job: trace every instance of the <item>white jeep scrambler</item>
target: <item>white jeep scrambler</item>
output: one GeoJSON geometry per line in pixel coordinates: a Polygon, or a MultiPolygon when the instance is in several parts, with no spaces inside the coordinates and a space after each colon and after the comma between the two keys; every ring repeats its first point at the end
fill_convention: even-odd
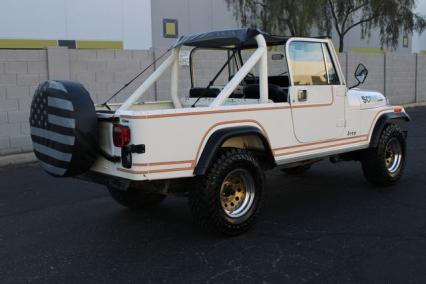
{"type": "MultiPolygon", "coordinates": [[[[114,199],[124,206],[134,209],[157,205],[169,194],[188,195],[190,208],[195,221],[203,227],[232,235],[244,232],[254,223],[264,196],[264,170],[278,168],[290,174],[302,173],[314,163],[329,157],[331,161],[350,160],[360,161],[366,180],[377,185],[390,185],[398,181],[403,173],[406,157],[405,133],[399,128],[398,123],[411,120],[401,106],[390,106],[381,93],[353,88],[348,88],[331,41],[325,38],[304,38],[271,36],[254,29],[239,29],[212,32],[181,37],[171,49],[171,54],[123,104],[104,104],[95,107],[88,93],[80,83],[66,81],[48,81],[40,85],[34,96],[30,116],[31,134],[35,153],[44,169],[55,177],[78,177],[106,185],[114,199]],[[195,70],[194,61],[197,53],[206,50],[225,53],[225,58],[209,83],[201,87],[195,85],[196,77],[206,73],[195,70]],[[170,101],[137,102],[167,70],[171,70],[170,101]],[[179,53],[183,46],[191,48],[189,61],[190,65],[191,88],[185,96],[179,96],[179,53]]],[[[354,74],[360,85],[365,81],[368,71],[361,63],[354,74]]]]}

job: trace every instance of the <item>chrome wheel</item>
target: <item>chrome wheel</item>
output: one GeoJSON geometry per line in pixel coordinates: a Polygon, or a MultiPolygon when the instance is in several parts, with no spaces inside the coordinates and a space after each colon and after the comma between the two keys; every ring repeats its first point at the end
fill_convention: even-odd
{"type": "Polygon", "coordinates": [[[235,169],[227,175],[222,183],[220,191],[220,200],[222,208],[226,215],[232,218],[238,218],[242,216],[247,213],[253,204],[254,199],[255,195],[255,183],[253,178],[249,171],[242,169],[235,169]]]}
{"type": "Polygon", "coordinates": [[[393,138],[388,141],[388,142],[385,149],[385,161],[386,167],[388,171],[391,175],[397,174],[399,170],[401,165],[402,157],[402,148],[400,143],[397,138],[393,138]]]}

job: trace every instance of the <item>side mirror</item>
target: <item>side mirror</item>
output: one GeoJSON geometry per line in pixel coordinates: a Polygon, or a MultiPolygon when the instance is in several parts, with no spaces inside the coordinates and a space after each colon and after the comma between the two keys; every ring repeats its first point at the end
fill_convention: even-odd
{"type": "Polygon", "coordinates": [[[354,75],[359,84],[363,84],[367,78],[368,74],[368,71],[366,67],[361,63],[357,66],[357,67],[354,75]]]}
{"type": "Polygon", "coordinates": [[[358,82],[357,84],[349,88],[351,89],[357,87],[362,84],[364,83],[367,78],[368,74],[368,70],[361,62],[357,67],[355,71],[354,77],[358,82]]]}

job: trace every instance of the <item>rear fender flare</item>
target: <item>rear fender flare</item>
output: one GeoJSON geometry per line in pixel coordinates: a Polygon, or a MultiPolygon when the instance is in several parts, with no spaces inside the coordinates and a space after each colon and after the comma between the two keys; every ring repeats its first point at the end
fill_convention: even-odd
{"type": "Polygon", "coordinates": [[[263,145],[264,150],[269,162],[275,164],[275,160],[270,146],[268,140],[264,135],[262,131],[258,128],[253,126],[239,126],[235,127],[232,127],[220,129],[214,132],[209,138],[203,149],[202,153],[194,170],[194,175],[204,175],[212,163],[218,151],[221,147],[228,139],[240,136],[245,136],[252,135],[258,137],[261,141],[263,145]]]}

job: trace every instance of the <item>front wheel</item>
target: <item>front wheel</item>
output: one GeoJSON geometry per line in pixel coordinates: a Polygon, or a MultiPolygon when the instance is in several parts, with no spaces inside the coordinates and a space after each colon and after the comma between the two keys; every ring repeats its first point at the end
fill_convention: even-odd
{"type": "Polygon", "coordinates": [[[396,124],[389,124],[383,131],[380,137],[379,142],[377,147],[368,149],[362,153],[361,160],[363,172],[366,179],[373,184],[383,186],[391,185],[397,182],[401,177],[405,168],[406,156],[406,144],[404,135],[401,129],[396,124]]]}
{"type": "Polygon", "coordinates": [[[235,235],[240,234],[248,230],[253,224],[261,206],[261,202],[263,197],[264,183],[264,174],[256,158],[251,152],[241,149],[227,149],[222,152],[210,168],[205,176],[197,177],[194,187],[190,189],[189,203],[191,212],[194,219],[200,226],[211,231],[217,231],[229,235],[235,235]]]}

